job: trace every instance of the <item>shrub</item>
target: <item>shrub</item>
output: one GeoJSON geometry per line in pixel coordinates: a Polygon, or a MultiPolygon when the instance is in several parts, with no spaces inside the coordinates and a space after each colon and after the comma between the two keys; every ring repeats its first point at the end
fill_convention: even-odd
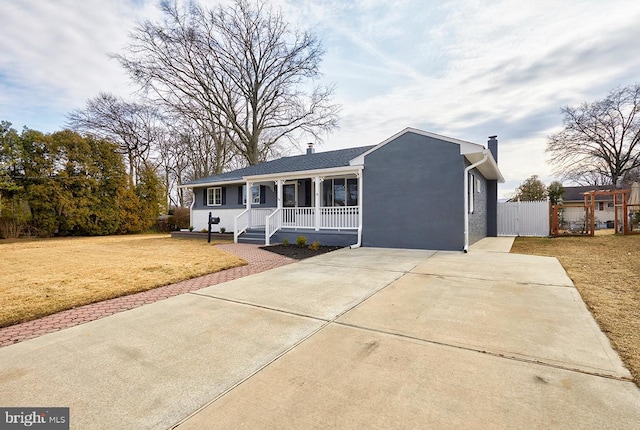
{"type": "Polygon", "coordinates": [[[224,227],[220,227],[220,233],[224,233],[226,232],[226,228],[224,227]]]}
{"type": "Polygon", "coordinates": [[[178,207],[173,209],[172,220],[171,225],[172,223],[173,229],[178,230],[189,227],[190,217],[190,212],[189,208],[182,207],[178,207]]]}
{"type": "Polygon", "coordinates": [[[320,243],[319,241],[315,241],[309,246],[309,250],[310,249],[314,251],[318,251],[320,247],[320,243]]]}
{"type": "Polygon", "coordinates": [[[208,233],[208,229],[206,228],[202,228],[200,232],[203,233],[208,233]]]}
{"type": "Polygon", "coordinates": [[[305,236],[298,236],[296,240],[297,246],[301,248],[305,247],[307,243],[307,240],[305,236]]]}
{"type": "Polygon", "coordinates": [[[286,238],[282,241],[282,245],[285,247],[288,247],[290,244],[288,239],[286,238]]]}
{"type": "Polygon", "coordinates": [[[160,216],[156,221],[152,229],[156,232],[168,232],[172,231],[172,220],[173,216],[160,216]]]}

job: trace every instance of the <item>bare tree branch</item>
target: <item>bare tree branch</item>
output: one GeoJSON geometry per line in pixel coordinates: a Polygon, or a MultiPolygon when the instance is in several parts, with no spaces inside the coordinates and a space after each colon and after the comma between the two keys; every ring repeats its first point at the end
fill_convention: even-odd
{"type": "Polygon", "coordinates": [[[97,97],[88,101],[84,109],[75,110],[68,114],[68,126],[75,130],[87,133],[116,142],[119,146],[120,152],[127,156],[131,180],[135,182],[136,173],[139,167],[146,161],[152,147],[159,138],[161,132],[160,121],[160,115],[157,108],[145,104],[134,102],[127,102],[116,96],[101,92],[97,97]]]}
{"type": "Polygon", "coordinates": [[[319,66],[323,53],[319,42],[313,34],[290,30],[282,15],[261,1],[236,0],[231,7],[220,6],[210,9],[194,4],[181,7],[176,0],[162,2],[165,21],[160,24],[144,21],[133,33],[126,55],[115,56],[133,79],[151,97],[168,106],[170,111],[180,114],[201,125],[215,145],[221,171],[232,152],[241,156],[248,165],[263,161],[285,141],[295,142],[303,136],[312,136],[317,140],[337,126],[338,106],[331,104],[333,86],[318,86],[319,66]]]}
{"type": "Polygon", "coordinates": [[[562,178],[586,185],[617,184],[627,172],[640,167],[640,118],[637,113],[640,108],[640,83],[611,91],[605,99],[590,103],[584,103],[577,107],[566,107],[562,109],[564,130],[549,136],[546,151],[549,155],[549,160],[555,167],[555,173],[562,178]]]}

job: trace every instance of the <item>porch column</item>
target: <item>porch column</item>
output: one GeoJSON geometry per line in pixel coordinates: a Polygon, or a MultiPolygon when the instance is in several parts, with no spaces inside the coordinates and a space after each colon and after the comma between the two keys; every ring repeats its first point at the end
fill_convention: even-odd
{"type": "Polygon", "coordinates": [[[315,231],[319,231],[321,223],[321,213],[320,209],[321,205],[320,204],[321,200],[320,195],[320,188],[324,178],[317,176],[314,178],[315,198],[315,231]]]}
{"type": "Polygon", "coordinates": [[[283,207],[283,188],[284,180],[280,179],[275,181],[275,182],[277,189],[277,209],[282,209],[283,207]]]}
{"type": "Polygon", "coordinates": [[[245,187],[246,194],[245,199],[246,197],[246,208],[248,212],[247,214],[248,216],[248,227],[251,228],[252,226],[252,216],[251,212],[252,196],[252,189],[253,183],[249,182],[246,182],[245,187]]]}

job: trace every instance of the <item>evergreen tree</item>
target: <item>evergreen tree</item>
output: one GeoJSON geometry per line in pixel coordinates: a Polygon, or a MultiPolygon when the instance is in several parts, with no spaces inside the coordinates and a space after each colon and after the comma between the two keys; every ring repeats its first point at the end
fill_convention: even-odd
{"type": "Polygon", "coordinates": [[[161,211],[166,211],[165,194],[162,182],[151,165],[146,162],[139,172],[139,180],[134,192],[140,201],[140,214],[143,230],[147,230],[153,226],[161,211]]]}
{"type": "Polygon", "coordinates": [[[537,175],[533,175],[525,180],[517,189],[513,198],[513,200],[528,201],[536,201],[545,200],[547,196],[547,189],[542,181],[539,180],[537,175]]]}
{"type": "Polygon", "coordinates": [[[551,204],[556,205],[560,203],[562,199],[563,194],[565,193],[565,189],[560,181],[553,181],[547,188],[547,193],[550,200],[551,204]]]}

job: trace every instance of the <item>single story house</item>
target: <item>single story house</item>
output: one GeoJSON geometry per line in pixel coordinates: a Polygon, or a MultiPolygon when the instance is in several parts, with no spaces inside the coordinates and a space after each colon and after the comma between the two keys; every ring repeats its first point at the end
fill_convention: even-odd
{"type": "Polygon", "coordinates": [[[377,145],[322,152],[315,152],[311,143],[306,154],[282,158],[189,182],[183,186],[192,190],[191,225],[197,230],[207,227],[209,213],[220,218],[219,226],[234,232],[235,241],[268,244],[286,240],[294,244],[298,236],[305,236],[308,243],[318,240],[322,245],[359,246],[466,251],[468,245],[484,237],[497,235],[497,183],[505,181],[497,166],[497,140],[493,135],[488,142],[489,147],[411,128],[407,128],[377,145]]]}
{"type": "MultiPolygon", "coordinates": [[[[572,186],[564,187],[565,191],[562,197],[562,220],[568,228],[583,228],[585,215],[584,202],[584,193],[591,191],[606,191],[616,189],[611,185],[605,185],[603,186],[572,186]]],[[[613,196],[601,195],[596,195],[595,200],[594,215],[597,228],[606,228],[608,222],[611,227],[615,216],[613,196]]]]}

